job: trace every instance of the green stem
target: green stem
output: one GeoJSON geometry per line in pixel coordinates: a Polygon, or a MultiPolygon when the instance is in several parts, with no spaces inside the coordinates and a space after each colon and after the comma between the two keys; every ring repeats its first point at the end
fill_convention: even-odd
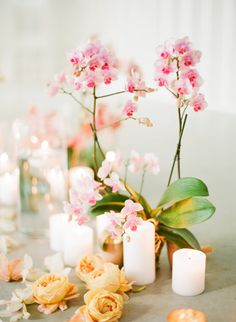
{"type": "Polygon", "coordinates": [[[93,121],[92,125],[94,140],[93,145],[93,149],[94,163],[95,173],[97,173],[98,169],[97,155],[96,144],[97,139],[96,134],[96,87],[94,87],[93,92],[93,121]]]}
{"type": "Polygon", "coordinates": [[[141,183],[139,193],[140,197],[141,196],[143,189],[144,184],[144,180],[146,172],[146,171],[144,168],[141,179],[141,183]]]}
{"type": "Polygon", "coordinates": [[[98,99],[99,99],[108,97],[121,94],[126,93],[126,91],[124,90],[122,91],[114,92],[112,93],[100,96],[95,97],[98,99]]]}
{"type": "Polygon", "coordinates": [[[169,186],[170,185],[173,173],[176,161],[181,145],[181,142],[183,135],[188,115],[185,115],[182,127],[181,133],[179,137],[179,140],[177,146],[176,151],[172,164],[171,171],[169,177],[167,186],[169,186]]]}
{"type": "MultiPolygon", "coordinates": [[[[181,177],[181,170],[180,157],[181,149],[181,145],[180,143],[178,150],[177,160],[178,170],[178,179],[182,178],[181,177]]],[[[178,112],[179,126],[179,138],[181,137],[182,129],[182,124],[181,113],[180,108],[178,108],[178,112]]]]}
{"type": "Polygon", "coordinates": [[[66,94],[70,96],[71,96],[72,99],[77,103],[85,110],[91,114],[93,114],[93,112],[81,102],[72,94],[74,93],[69,92],[68,93],[65,89],[61,88],[62,93],[66,94]]]}

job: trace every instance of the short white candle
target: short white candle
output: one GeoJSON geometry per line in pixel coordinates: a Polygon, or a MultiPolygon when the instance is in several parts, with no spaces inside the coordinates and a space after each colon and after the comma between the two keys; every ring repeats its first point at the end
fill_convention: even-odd
{"type": "Polygon", "coordinates": [[[206,259],[206,255],[202,252],[198,250],[188,249],[181,249],[176,251],[173,255],[172,281],[172,288],[175,293],[185,296],[192,296],[197,295],[203,292],[205,288],[205,275],[206,259]]]}
{"type": "Polygon", "coordinates": [[[86,178],[86,177],[90,177],[94,178],[94,173],[92,169],[88,167],[82,166],[77,166],[79,167],[74,167],[70,168],[69,173],[69,182],[70,188],[76,188],[77,185],[79,180],[86,178]]]}
{"type": "Polygon", "coordinates": [[[61,214],[55,214],[50,216],[49,219],[49,232],[50,248],[55,251],[63,251],[64,247],[64,240],[65,236],[66,228],[68,224],[68,215],[64,213],[59,213],[61,214]]]}
{"type": "Polygon", "coordinates": [[[124,269],[126,277],[130,281],[134,281],[134,285],[144,285],[153,283],[155,280],[155,228],[153,224],[147,221],[143,221],[142,225],[139,225],[136,231],[127,230],[127,235],[124,236],[123,244],[124,260],[124,269]]]}
{"type": "Polygon", "coordinates": [[[93,253],[93,229],[85,225],[80,226],[76,223],[71,221],[67,227],[64,243],[64,258],[65,264],[74,267],[82,257],[93,253]]]}

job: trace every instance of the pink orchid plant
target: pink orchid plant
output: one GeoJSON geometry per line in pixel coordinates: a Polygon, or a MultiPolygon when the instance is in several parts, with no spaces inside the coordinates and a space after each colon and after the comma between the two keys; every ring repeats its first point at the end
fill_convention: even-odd
{"type": "Polygon", "coordinates": [[[107,93],[107,89],[119,78],[121,69],[118,60],[113,51],[97,40],[92,41],[70,53],[68,57],[70,66],[69,72],[58,74],[50,86],[49,92],[52,96],[61,93],[69,95],[91,117],[89,126],[93,137],[93,153],[95,176],[90,178],[82,178],[76,189],[70,192],[70,200],[64,204],[66,212],[70,213],[80,225],[88,220],[87,212],[97,215],[106,213],[110,221],[110,234],[115,238],[122,236],[129,228],[134,232],[143,220],[149,220],[156,221],[156,229],[157,233],[181,247],[201,248],[199,243],[187,227],[206,220],[213,215],[215,208],[207,198],[208,194],[207,186],[200,180],[192,177],[181,177],[180,156],[182,139],[187,119],[189,106],[196,112],[204,110],[207,106],[204,95],[199,91],[203,81],[195,67],[199,63],[201,56],[200,51],[194,49],[189,39],[185,38],[166,42],[157,48],[157,60],[155,64],[155,88],[147,86],[139,68],[134,64],[129,67],[124,85],[119,91],[107,93]],[[164,88],[175,98],[179,124],[179,136],[167,186],[157,205],[153,208],[142,194],[145,176],[147,172],[157,175],[160,170],[158,159],[153,153],[147,153],[142,156],[133,150],[128,160],[123,160],[120,154],[113,151],[104,152],[99,139],[99,132],[105,128],[113,127],[122,122],[131,119],[150,128],[154,124],[144,116],[137,118],[138,105],[139,99],[147,97],[149,93],[155,92],[160,88],[164,88]],[[118,95],[128,96],[121,108],[122,117],[114,122],[99,124],[99,114],[98,107],[104,98],[117,96],[118,95]],[[141,175],[141,181],[139,193],[127,183],[127,171],[141,175]],[[91,99],[88,106],[81,102],[78,95],[86,91],[91,99]],[[171,182],[176,164],[178,180],[171,182]],[[101,166],[98,161],[98,153],[102,159],[101,166]],[[119,174],[125,172],[124,178],[119,174]],[[100,91],[105,88],[105,94],[100,91]],[[122,166],[125,171],[121,172],[122,166]]]}

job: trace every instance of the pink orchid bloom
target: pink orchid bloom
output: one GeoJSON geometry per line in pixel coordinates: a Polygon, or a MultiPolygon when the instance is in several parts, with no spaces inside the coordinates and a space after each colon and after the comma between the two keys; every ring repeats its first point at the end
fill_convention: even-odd
{"type": "Polygon", "coordinates": [[[146,153],[144,156],[144,168],[149,171],[150,171],[155,175],[156,175],[160,172],[160,168],[158,158],[154,155],[156,154],[150,153],[146,153]]]}
{"type": "Polygon", "coordinates": [[[77,225],[82,225],[88,222],[89,221],[89,217],[84,214],[80,214],[82,215],[78,215],[75,219],[75,221],[79,224],[77,225]]]}
{"type": "Polygon", "coordinates": [[[63,84],[67,82],[67,78],[65,72],[61,72],[61,73],[55,75],[54,78],[55,83],[59,84],[63,84]]]}
{"type": "Polygon", "coordinates": [[[203,94],[199,93],[195,95],[191,98],[190,103],[190,104],[193,108],[195,112],[202,111],[208,106],[207,101],[206,103],[205,96],[203,94]]]}
{"type": "Polygon", "coordinates": [[[139,211],[143,210],[143,208],[141,204],[139,203],[135,203],[131,200],[130,199],[125,201],[125,205],[121,211],[121,215],[123,216],[127,216],[132,214],[136,214],[139,211]]]}
{"type": "Polygon", "coordinates": [[[191,85],[188,79],[182,79],[178,80],[174,80],[171,84],[171,87],[173,91],[177,94],[181,96],[184,96],[190,94],[192,89],[191,85]]]}
{"type": "Polygon", "coordinates": [[[131,93],[135,93],[136,96],[145,97],[146,95],[146,91],[145,93],[146,87],[145,81],[141,78],[141,74],[138,72],[131,69],[130,74],[127,79],[127,81],[126,90],[131,93]]]}
{"type": "Polygon", "coordinates": [[[181,66],[181,67],[186,68],[186,67],[195,66],[198,62],[199,64],[202,55],[200,51],[196,50],[193,50],[188,52],[181,58],[180,62],[181,66]]]}
{"type": "Polygon", "coordinates": [[[103,180],[108,176],[112,169],[112,163],[106,160],[106,159],[102,162],[102,166],[98,169],[98,173],[97,174],[100,179],[103,180]]]}
{"type": "Polygon", "coordinates": [[[123,232],[123,221],[121,215],[120,217],[120,213],[115,213],[114,211],[110,211],[105,213],[110,221],[110,224],[108,228],[108,230],[111,234],[113,239],[114,238],[121,237],[121,236],[123,232]]]}
{"type": "Polygon", "coordinates": [[[60,89],[58,85],[55,85],[53,84],[49,86],[48,91],[48,95],[52,97],[57,95],[59,91],[59,89],[60,89]]]}
{"type": "Polygon", "coordinates": [[[80,215],[84,210],[82,206],[79,202],[77,203],[69,203],[65,201],[64,203],[63,201],[64,208],[64,212],[70,215],[80,215]]]}
{"type": "Polygon", "coordinates": [[[137,110],[137,104],[136,104],[130,100],[128,100],[125,105],[123,111],[124,114],[128,117],[132,117],[133,115],[137,110]]]}
{"type": "Polygon", "coordinates": [[[132,150],[131,153],[131,155],[129,161],[129,165],[128,167],[129,171],[135,173],[140,172],[143,168],[143,159],[136,151],[132,150]]]}
{"type": "Polygon", "coordinates": [[[191,48],[191,44],[188,37],[184,37],[184,38],[176,40],[175,45],[174,43],[174,48],[178,53],[183,55],[184,54],[190,50],[191,48]]]}
{"type": "Polygon", "coordinates": [[[125,230],[126,229],[129,229],[133,231],[136,231],[139,224],[140,225],[141,225],[143,221],[141,218],[134,214],[129,214],[131,215],[128,215],[126,222],[124,225],[125,230]]]}
{"type": "Polygon", "coordinates": [[[191,84],[193,88],[197,89],[203,84],[203,80],[197,71],[197,70],[194,69],[190,69],[188,70],[182,75],[183,79],[188,79],[191,84]]]}
{"type": "Polygon", "coordinates": [[[110,176],[110,178],[106,178],[104,181],[104,182],[106,185],[111,187],[112,188],[112,192],[114,193],[120,190],[125,190],[124,186],[120,181],[119,177],[116,173],[112,172],[110,176]]]}

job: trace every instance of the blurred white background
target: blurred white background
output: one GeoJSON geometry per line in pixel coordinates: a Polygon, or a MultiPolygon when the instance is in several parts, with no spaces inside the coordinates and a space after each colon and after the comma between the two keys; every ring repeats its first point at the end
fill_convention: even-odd
{"type": "MultiPolygon", "coordinates": [[[[89,36],[97,34],[103,42],[112,44],[120,58],[128,60],[132,59],[142,66],[147,82],[152,84],[154,75],[155,48],[169,38],[189,36],[195,48],[204,52],[199,68],[205,82],[202,90],[206,95],[210,107],[203,113],[191,113],[184,140],[183,158],[184,168],[183,174],[202,178],[208,183],[211,194],[216,201],[226,189],[229,193],[227,200],[222,200],[221,207],[227,207],[228,202],[234,198],[232,192],[235,186],[232,182],[232,178],[235,174],[235,164],[236,158],[234,148],[230,144],[236,134],[235,124],[236,76],[235,54],[236,50],[235,34],[236,30],[236,0],[121,0],[117,1],[113,0],[0,0],[0,72],[2,79],[0,86],[0,117],[2,123],[8,123],[25,112],[33,104],[45,110],[54,109],[62,110],[69,125],[73,123],[70,113],[74,107],[69,97],[59,97],[52,99],[47,96],[46,86],[55,73],[64,69],[66,65],[66,54],[80,44],[86,41],[89,36]]],[[[174,102],[170,96],[155,93],[140,103],[141,114],[151,117],[156,126],[151,129],[141,128],[131,122],[126,124],[118,136],[117,143],[120,149],[127,152],[132,148],[142,151],[154,151],[159,155],[162,171],[158,179],[150,177],[146,184],[146,189],[156,198],[165,185],[177,139],[177,123],[174,102]]],[[[112,98],[111,102],[117,103],[119,98],[112,98]]]]}

